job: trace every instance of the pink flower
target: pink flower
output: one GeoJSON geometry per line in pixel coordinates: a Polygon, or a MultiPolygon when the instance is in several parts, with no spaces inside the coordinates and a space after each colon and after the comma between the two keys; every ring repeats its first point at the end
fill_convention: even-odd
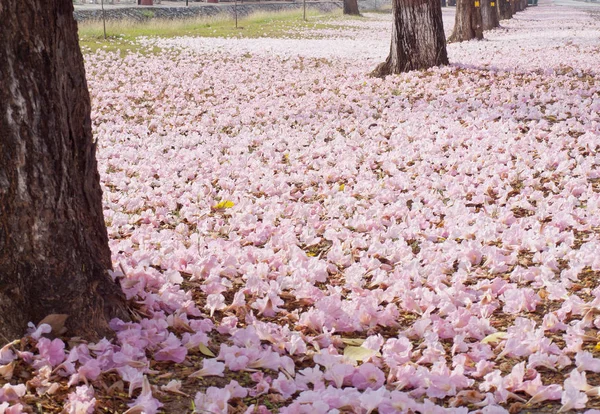
{"type": "Polygon", "coordinates": [[[386,401],[384,400],[378,408],[378,411],[382,414],[395,414],[400,413],[415,412],[418,410],[419,404],[407,393],[399,391],[390,391],[390,400],[386,401]]]}
{"type": "Polygon", "coordinates": [[[194,402],[195,408],[194,413],[203,413],[226,414],[228,411],[228,402],[231,397],[231,393],[229,389],[225,388],[221,389],[214,387],[209,387],[206,391],[206,393],[198,392],[195,397],[194,402]]]}
{"type": "Polygon", "coordinates": [[[319,390],[325,388],[323,377],[323,373],[317,366],[310,368],[306,368],[298,372],[296,376],[296,382],[298,389],[303,391],[309,389],[308,384],[312,384],[313,390],[319,390]]]}
{"type": "Polygon", "coordinates": [[[337,388],[341,388],[344,382],[345,378],[353,374],[356,369],[350,365],[343,363],[339,363],[334,365],[325,371],[324,378],[333,382],[337,388]]]}
{"type": "Polygon", "coordinates": [[[224,373],[225,363],[220,362],[216,359],[203,359],[203,368],[191,374],[190,373],[190,377],[201,378],[207,376],[216,376],[223,377],[224,373]]]}
{"type": "Polygon", "coordinates": [[[0,414],[21,414],[24,412],[24,408],[22,404],[16,404],[11,406],[8,402],[5,402],[0,404],[0,414]]]}
{"type": "Polygon", "coordinates": [[[382,353],[384,361],[388,366],[392,367],[399,366],[411,360],[412,348],[413,346],[409,339],[405,337],[400,337],[398,338],[392,338],[387,340],[383,347],[382,353]]]}
{"type": "Polygon", "coordinates": [[[536,392],[532,395],[531,399],[527,402],[527,405],[533,405],[544,401],[551,400],[556,400],[561,399],[563,390],[561,386],[557,384],[551,384],[551,385],[539,387],[536,392]]]}
{"type": "Polygon", "coordinates": [[[5,384],[0,390],[0,402],[10,402],[17,401],[20,397],[24,396],[26,392],[26,388],[25,384],[12,385],[10,384],[5,384]]]}
{"type": "Polygon", "coordinates": [[[41,324],[36,328],[34,324],[30,322],[28,325],[29,327],[28,334],[34,339],[39,340],[43,335],[51,332],[52,331],[52,327],[50,325],[46,324],[41,324]]]}
{"type": "Polygon", "coordinates": [[[50,340],[46,338],[40,338],[37,344],[38,349],[41,357],[50,363],[50,365],[54,367],[64,361],[65,357],[65,353],[64,351],[65,345],[63,341],[59,339],[50,340]]]}
{"type": "Polygon", "coordinates": [[[11,348],[14,343],[8,343],[0,349],[0,365],[4,365],[9,363],[16,359],[16,355],[15,354],[11,348]]]}
{"type": "Polygon", "coordinates": [[[99,363],[96,359],[90,359],[83,364],[82,364],[78,370],[79,376],[85,380],[96,380],[99,375],[100,375],[101,371],[99,363]]]}
{"type": "Polygon", "coordinates": [[[68,395],[68,400],[64,407],[65,411],[69,414],[90,414],[94,412],[95,408],[96,400],[94,397],[94,391],[93,387],[83,386],[76,387],[76,390],[68,395]]]}
{"type": "Polygon", "coordinates": [[[167,383],[167,384],[160,387],[161,390],[167,392],[178,394],[188,397],[189,397],[189,395],[181,391],[182,382],[178,380],[172,380],[167,383]]]}
{"type": "Polygon", "coordinates": [[[581,351],[576,354],[575,359],[575,363],[579,371],[589,371],[593,372],[598,373],[600,372],[600,359],[594,358],[590,352],[586,351],[581,351]]]}
{"type": "Polygon", "coordinates": [[[230,393],[232,398],[246,398],[248,394],[248,390],[244,387],[240,386],[240,385],[237,381],[233,380],[225,387],[230,393]]]}
{"type": "Polygon", "coordinates": [[[253,361],[251,361],[248,365],[249,368],[264,368],[269,369],[275,371],[279,370],[281,363],[281,358],[278,353],[271,351],[267,349],[262,351],[259,357],[253,361]]]}
{"type": "Polygon", "coordinates": [[[134,402],[129,404],[130,409],[123,414],[132,414],[140,412],[147,414],[155,414],[162,405],[157,399],[152,396],[152,391],[151,386],[146,376],[144,376],[142,386],[142,390],[139,396],[134,402]]]}
{"type": "Polygon", "coordinates": [[[263,373],[259,371],[251,375],[253,381],[257,382],[256,386],[250,391],[250,395],[256,397],[267,393],[270,389],[271,384],[272,380],[271,377],[267,376],[265,377],[263,373]]]}
{"type": "Polygon", "coordinates": [[[588,398],[586,394],[579,391],[576,387],[571,384],[565,384],[565,388],[562,394],[561,403],[562,405],[559,411],[559,413],[585,408],[588,398]]]}
{"type": "Polygon", "coordinates": [[[283,373],[279,373],[279,375],[272,383],[272,388],[277,392],[282,395],[284,399],[288,399],[298,390],[294,381],[287,378],[283,373]]]}
{"type": "Polygon", "coordinates": [[[267,317],[274,317],[277,313],[283,311],[278,307],[284,304],[283,300],[275,293],[270,293],[262,298],[255,301],[251,306],[253,309],[257,309],[259,315],[263,315],[267,317]]]}
{"type": "Polygon", "coordinates": [[[387,391],[384,387],[380,387],[376,390],[372,389],[373,388],[368,388],[361,394],[359,398],[362,408],[366,410],[368,414],[380,407],[383,402],[390,397],[386,397],[387,391]]]}
{"type": "Polygon", "coordinates": [[[211,318],[216,310],[221,310],[226,308],[225,297],[220,293],[212,293],[207,296],[206,300],[206,304],[204,308],[210,311],[211,318]]]}
{"type": "Polygon", "coordinates": [[[138,370],[133,367],[126,365],[126,366],[115,368],[121,377],[124,381],[129,382],[129,397],[131,397],[134,390],[142,386],[144,379],[142,372],[138,370]]]}
{"type": "Polygon", "coordinates": [[[187,348],[181,345],[181,341],[172,333],[170,333],[168,338],[161,344],[162,348],[154,354],[154,359],[157,361],[171,361],[176,363],[180,363],[184,361],[187,355],[187,348]]]}
{"type": "Polygon", "coordinates": [[[370,388],[375,390],[380,388],[385,381],[385,375],[382,370],[377,367],[371,363],[364,363],[357,368],[352,377],[352,385],[360,390],[364,390],[370,388]]]}

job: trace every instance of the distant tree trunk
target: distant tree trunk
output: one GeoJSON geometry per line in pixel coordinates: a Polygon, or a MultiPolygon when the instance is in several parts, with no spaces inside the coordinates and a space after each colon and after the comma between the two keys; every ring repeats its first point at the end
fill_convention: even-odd
{"type": "Polygon", "coordinates": [[[343,14],[348,15],[360,15],[358,4],[357,0],[343,0],[343,14]]]}
{"type": "Polygon", "coordinates": [[[1,0],[0,19],[3,27],[0,31],[0,146],[0,336],[0,340],[21,338],[29,321],[37,323],[49,314],[66,314],[69,334],[94,339],[111,334],[107,321],[113,317],[127,318],[124,294],[107,273],[111,266],[111,258],[103,215],[100,184],[91,129],[90,102],[73,13],[72,0],[1,0]]]}
{"type": "Polygon", "coordinates": [[[447,1],[445,0],[441,0],[441,7],[447,7],[447,1]]]}
{"type": "Polygon", "coordinates": [[[482,22],[483,30],[490,30],[494,28],[499,27],[499,23],[498,8],[497,0],[481,0],[481,8],[482,22]]]}
{"type": "Polygon", "coordinates": [[[453,32],[448,41],[451,42],[459,42],[474,39],[483,39],[483,31],[482,18],[480,8],[480,0],[458,0],[455,18],[455,23],[453,32]]]}
{"type": "Polygon", "coordinates": [[[390,74],[425,69],[435,66],[447,65],[448,61],[441,9],[440,0],[392,0],[392,4],[394,20],[392,34],[390,53],[386,61],[377,66],[372,75],[382,77],[390,74]]]}
{"type": "Polygon", "coordinates": [[[512,18],[512,10],[511,5],[509,0],[499,0],[498,4],[499,10],[499,19],[502,20],[508,19],[512,18]]]}

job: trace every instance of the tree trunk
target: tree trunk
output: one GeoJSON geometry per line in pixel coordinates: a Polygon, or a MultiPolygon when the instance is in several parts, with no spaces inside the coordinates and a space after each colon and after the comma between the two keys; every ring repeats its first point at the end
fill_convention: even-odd
{"type": "Polygon", "coordinates": [[[448,61],[442,18],[441,5],[439,0],[393,0],[392,4],[394,20],[392,34],[390,53],[386,61],[377,66],[371,75],[381,77],[395,73],[426,69],[434,66],[447,65],[448,61]]]}
{"type": "Polygon", "coordinates": [[[512,10],[511,5],[509,0],[498,0],[499,14],[499,19],[501,20],[508,19],[512,18],[512,10]]]}
{"type": "Polygon", "coordinates": [[[459,42],[474,39],[483,39],[483,32],[482,17],[480,7],[480,0],[458,0],[455,18],[455,23],[453,32],[448,41],[451,42],[459,42]]]}
{"type": "Polygon", "coordinates": [[[90,102],[73,13],[72,0],[3,0],[0,4],[0,20],[3,26],[0,32],[0,154],[0,339],[21,338],[29,321],[37,323],[49,314],[67,314],[68,334],[94,339],[110,334],[107,319],[114,317],[127,318],[124,294],[106,272],[111,268],[111,258],[102,208],[102,197],[91,129],[90,102]]]}
{"type": "Polygon", "coordinates": [[[343,0],[343,14],[346,15],[360,15],[358,4],[357,0],[343,0]]]}
{"type": "Polygon", "coordinates": [[[498,7],[497,0],[480,0],[483,30],[489,30],[494,28],[499,27],[498,7]]]}

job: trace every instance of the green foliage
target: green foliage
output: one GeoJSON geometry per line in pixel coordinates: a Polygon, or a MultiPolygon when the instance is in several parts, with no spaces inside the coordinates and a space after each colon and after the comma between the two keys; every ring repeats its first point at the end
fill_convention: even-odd
{"type": "MultiPolygon", "coordinates": [[[[267,37],[274,38],[299,38],[318,37],[317,30],[330,29],[344,29],[343,21],[349,19],[339,11],[324,14],[314,10],[307,10],[308,21],[302,21],[302,9],[275,13],[269,13],[261,12],[239,18],[237,29],[232,17],[227,15],[177,20],[155,19],[143,21],[121,20],[111,20],[106,22],[106,27],[109,38],[104,41],[102,21],[84,21],[79,24],[80,44],[84,52],[93,52],[100,48],[112,51],[128,52],[155,53],[161,50],[145,50],[138,44],[136,39],[141,36],[173,37],[178,36],[251,38],[267,37]]],[[[154,13],[149,10],[145,10],[141,13],[154,13]]]]}
{"type": "Polygon", "coordinates": [[[155,15],[154,11],[150,10],[142,10],[141,13],[142,16],[149,19],[155,17],[155,15]]]}

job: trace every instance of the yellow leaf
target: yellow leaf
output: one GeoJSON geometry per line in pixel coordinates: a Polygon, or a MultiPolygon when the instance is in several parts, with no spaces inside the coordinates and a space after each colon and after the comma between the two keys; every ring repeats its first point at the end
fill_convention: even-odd
{"type": "Polygon", "coordinates": [[[485,337],[481,342],[481,343],[486,344],[491,343],[493,344],[498,343],[502,340],[503,340],[507,338],[507,333],[505,332],[496,332],[485,337]]]}
{"type": "Polygon", "coordinates": [[[199,350],[203,355],[214,358],[216,356],[207,346],[202,343],[200,343],[199,346],[199,350]]]}
{"type": "Polygon", "coordinates": [[[344,191],[345,187],[345,184],[343,183],[339,185],[339,191],[344,191]]]}
{"type": "Polygon", "coordinates": [[[221,201],[212,207],[215,210],[231,208],[235,205],[232,201],[227,200],[223,200],[221,201]]]}
{"type": "Polygon", "coordinates": [[[360,338],[342,338],[342,342],[347,345],[356,346],[360,346],[364,343],[364,339],[360,338]]]}
{"type": "Polygon", "coordinates": [[[377,351],[360,346],[346,346],[343,351],[344,356],[354,361],[362,361],[372,357],[378,355],[377,351]]]}
{"type": "Polygon", "coordinates": [[[599,352],[600,352],[600,342],[599,342],[595,345],[594,350],[594,351],[599,352]]]}

